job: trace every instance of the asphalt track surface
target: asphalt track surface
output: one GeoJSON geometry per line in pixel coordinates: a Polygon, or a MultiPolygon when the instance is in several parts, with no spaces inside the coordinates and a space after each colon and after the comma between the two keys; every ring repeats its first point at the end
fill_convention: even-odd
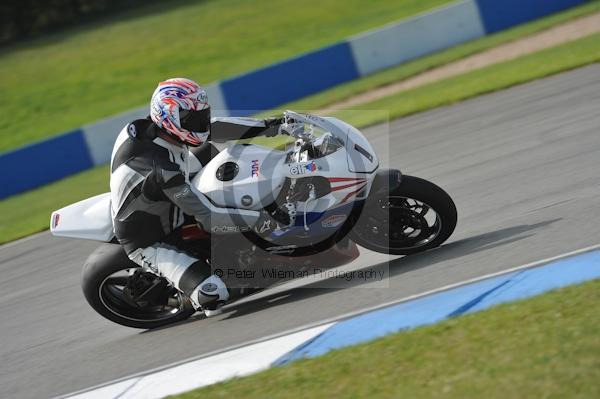
{"type": "MultiPolygon", "coordinates": [[[[81,264],[97,243],[55,238],[46,233],[0,248],[0,298],[1,330],[0,397],[38,398],[56,396],[263,337],[443,286],[600,243],[600,64],[587,67],[454,105],[391,122],[391,139],[388,146],[386,126],[378,126],[365,131],[384,159],[405,173],[429,179],[444,187],[455,199],[459,212],[459,225],[447,244],[433,251],[390,261],[388,287],[380,283],[338,280],[308,285],[300,281],[279,287],[231,308],[222,315],[211,319],[196,317],[179,325],[147,332],[122,327],[101,318],[88,307],[79,288],[81,264]]],[[[386,270],[381,256],[366,252],[351,267],[375,267],[386,270]]]]}

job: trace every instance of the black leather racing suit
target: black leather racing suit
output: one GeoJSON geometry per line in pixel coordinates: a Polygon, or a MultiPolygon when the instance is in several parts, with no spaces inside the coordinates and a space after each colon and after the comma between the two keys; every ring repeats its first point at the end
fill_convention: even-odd
{"type": "MultiPolygon", "coordinates": [[[[158,136],[159,128],[149,118],[132,122],[123,129],[116,140],[111,159],[111,209],[116,237],[131,259],[142,266],[148,267],[165,277],[179,289],[194,298],[199,285],[210,277],[210,267],[203,261],[194,258],[178,249],[162,243],[165,238],[184,222],[184,214],[192,216],[209,232],[213,226],[239,226],[241,222],[247,226],[253,227],[260,214],[256,211],[221,208],[214,205],[202,194],[196,191],[189,183],[191,175],[199,171],[208,160],[200,154],[207,154],[206,147],[190,152],[187,147],[172,144],[158,136]]],[[[210,141],[222,141],[266,135],[274,135],[279,127],[268,120],[259,120],[247,118],[212,118],[210,141]]],[[[207,142],[202,146],[212,146],[207,142]]]]}

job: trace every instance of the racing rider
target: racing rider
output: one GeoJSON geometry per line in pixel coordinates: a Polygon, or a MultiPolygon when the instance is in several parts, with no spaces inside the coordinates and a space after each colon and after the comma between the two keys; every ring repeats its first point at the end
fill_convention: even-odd
{"type": "Polygon", "coordinates": [[[110,182],[112,215],[116,237],[132,261],[155,272],[169,280],[175,287],[190,297],[196,309],[215,310],[230,297],[223,280],[211,273],[211,267],[205,259],[198,259],[179,249],[164,243],[165,238],[184,222],[184,214],[192,216],[205,231],[239,231],[243,229],[269,226],[267,213],[218,207],[190,185],[190,176],[199,171],[214,147],[209,141],[224,141],[261,135],[272,136],[278,133],[282,119],[212,118],[206,91],[191,79],[173,78],[160,83],[152,95],[149,118],[134,121],[125,126],[118,136],[112,152],[110,182]]]}

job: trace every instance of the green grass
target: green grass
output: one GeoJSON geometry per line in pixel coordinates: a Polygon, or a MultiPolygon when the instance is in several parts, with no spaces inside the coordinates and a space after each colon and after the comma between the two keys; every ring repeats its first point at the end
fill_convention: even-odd
{"type": "MultiPolygon", "coordinates": [[[[486,50],[536,33],[577,18],[600,11],[600,0],[593,0],[583,5],[500,32],[496,34],[477,39],[415,60],[374,74],[354,81],[343,84],[317,94],[287,104],[280,107],[282,109],[307,110],[317,110],[347,99],[355,95],[383,86],[400,81],[429,70],[486,50]]],[[[267,115],[273,112],[269,111],[261,114],[267,115]]]]}
{"type": "Polygon", "coordinates": [[[0,50],[0,102],[5,116],[0,121],[0,151],[4,151],[148,103],[150,95],[158,82],[168,77],[185,76],[207,83],[260,67],[340,40],[352,34],[366,30],[442,5],[451,0],[370,0],[368,6],[361,0],[252,0],[186,1],[165,2],[133,10],[105,21],[74,29],[0,50]]]}
{"type": "MultiPolygon", "coordinates": [[[[600,61],[600,34],[579,40],[500,64],[492,66],[434,83],[362,105],[361,109],[378,111],[342,112],[337,114],[349,122],[362,127],[384,120],[390,117],[394,118],[463,100],[481,94],[486,93],[591,63],[600,61]]],[[[108,174],[105,167],[99,167],[35,190],[0,201],[0,243],[7,242],[48,228],[48,221],[50,212],[65,205],[108,190],[108,174]]],[[[600,3],[596,2],[578,10],[588,12],[600,3]]],[[[306,109],[318,108],[318,105],[306,109]]],[[[567,13],[576,12],[572,10],[567,13]]]]}
{"type": "Polygon", "coordinates": [[[386,120],[388,117],[393,119],[444,105],[450,104],[480,95],[507,88],[519,84],[600,61],[600,34],[595,34],[578,40],[509,61],[484,68],[416,88],[361,105],[361,112],[340,111],[336,113],[352,124],[363,127],[386,120]],[[381,112],[364,112],[369,109],[374,110],[386,110],[390,114],[383,117],[381,112]]]}
{"type": "Polygon", "coordinates": [[[72,203],[101,193],[110,191],[109,184],[109,166],[106,165],[92,169],[25,193],[5,199],[0,202],[0,243],[9,241],[44,230],[49,228],[50,218],[50,213],[72,203]]]}
{"type": "Polygon", "coordinates": [[[600,279],[587,283],[551,292],[522,301],[498,306],[483,312],[463,316],[434,325],[396,334],[364,344],[338,350],[318,358],[296,362],[284,367],[274,368],[249,377],[235,379],[175,396],[179,399],[208,398],[438,398],[596,398],[600,397],[600,279]]]}
{"type": "MultiPolygon", "coordinates": [[[[340,111],[339,116],[360,128],[391,117],[394,118],[466,99],[475,96],[591,63],[600,61],[600,33],[579,40],[510,61],[478,70],[408,91],[364,105],[361,112],[352,111],[348,112],[340,111]]],[[[47,228],[50,212],[65,205],[108,190],[108,174],[105,167],[99,167],[41,188],[0,201],[0,244],[47,228]]]]}

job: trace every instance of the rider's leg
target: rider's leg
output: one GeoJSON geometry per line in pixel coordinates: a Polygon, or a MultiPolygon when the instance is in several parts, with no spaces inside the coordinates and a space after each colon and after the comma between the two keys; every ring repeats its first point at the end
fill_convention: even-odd
{"type": "Polygon", "coordinates": [[[197,309],[201,307],[212,307],[227,300],[229,296],[229,292],[223,281],[217,276],[212,274],[210,266],[205,262],[191,256],[175,247],[160,242],[148,247],[136,249],[128,255],[131,260],[143,267],[147,267],[154,272],[164,277],[178,289],[188,295],[197,309]]]}

